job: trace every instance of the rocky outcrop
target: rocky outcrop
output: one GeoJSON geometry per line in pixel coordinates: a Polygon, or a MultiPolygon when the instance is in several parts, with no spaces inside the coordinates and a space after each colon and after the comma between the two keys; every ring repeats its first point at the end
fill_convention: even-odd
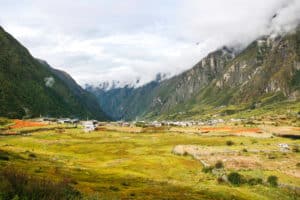
{"type": "Polygon", "coordinates": [[[118,118],[130,120],[138,118],[157,118],[161,119],[172,118],[184,118],[188,116],[198,115],[209,108],[213,109],[221,106],[232,105],[243,103],[251,105],[257,103],[264,95],[282,94],[284,99],[289,99],[295,101],[299,101],[300,79],[300,30],[284,36],[268,36],[262,37],[252,43],[242,51],[238,51],[225,47],[211,53],[204,58],[192,68],[178,75],[166,80],[158,82],[152,82],[136,89],[123,88],[118,90],[100,91],[92,91],[100,96],[100,102],[103,108],[109,107],[108,114],[112,114],[118,118]]]}

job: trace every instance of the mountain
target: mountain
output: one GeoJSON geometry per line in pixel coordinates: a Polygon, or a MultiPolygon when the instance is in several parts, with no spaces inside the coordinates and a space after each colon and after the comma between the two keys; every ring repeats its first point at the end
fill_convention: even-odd
{"type": "MultiPolygon", "coordinates": [[[[90,84],[85,84],[85,88],[87,88],[90,90],[95,90],[93,89],[101,90],[105,90],[105,91],[117,89],[122,88],[137,88],[145,85],[143,80],[139,78],[134,79],[136,80],[130,81],[120,81],[116,80],[106,81],[101,82],[95,86],[96,85],[90,84]]],[[[158,73],[155,75],[155,79],[152,81],[160,82],[169,78],[172,75],[169,73],[158,73]]]]}
{"type": "Polygon", "coordinates": [[[86,89],[91,92],[95,94],[99,101],[100,105],[104,105],[104,112],[111,117],[116,120],[124,119],[129,120],[139,116],[143,116],[145,113],[148,106],[152,101],[154,97],[153,92],[155,88],[159,86],[159,82],[155,81],[151,81],[153,82],[147,84],[142,87],[136,88],[127,86],[123,88],[114,88],[109,90],[105,90],[100,88],[95,88],[91,86],[87,87],[86,89]]]}
{"type": "Polygon", "coordinates": [[[45,61],[40,60],[33,57],[28,50],[24,47],[1,27],[0,28],[0,116],[5,116],[11,118],[31,117],[35,117],[40,115],[58,117],[75,117],[84,118],[88,117],[103,120],[108,118],[100,108],[99,104],[94,96],[80,87],[66,72],[54,69],[48,65],[45,61]]]}
{"type": "Polygon", "coordinates": [[[291,110],[296,113],[300,111],[300,29],[297,30],[288,34],[282,36],[276,35],[264,36],[254,41],[242,51],[238,51],[225,47],[209,54],[192,68],[179,75],[160,82],[152,82],[136,89],[130,88],[123,88],[108,90],[102,90],[98,88],[87,88],[97,96],[101,105],[106,113],[117,119],[133,120],[137,118],[144,119],[200,119],[215,116],[248,116],[272,111],[291,110]]]}

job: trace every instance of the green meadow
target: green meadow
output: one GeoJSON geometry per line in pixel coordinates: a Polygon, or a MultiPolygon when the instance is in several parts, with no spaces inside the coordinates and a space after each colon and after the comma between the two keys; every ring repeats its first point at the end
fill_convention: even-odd
{"type": "MultiPolygon", "coordinates": [[[[0,199],[8,199],[12,197],[16,199],[22,199],[22,195],[39,187],[50,187],[53,194],[59,194],[62,199],[207,199],[222,199],[226,200],[239,199],[263,200],[268,199],[299,199],[299,193],[292,187],[300,187],[299,171],[300,153],[295,151],[285,153],[274,151],[274,158],[263,152],[253,152],[245,150],[264,148],[277,149],[278,143],[286,143],[292,145],[300,145],[300,141],[277,137],[259,138],[226,135],[221,137],[208,135],[186,134],[173,132],[133,133],[109,130],[96,131],[91,133],[85,133],[79,128],[71,128],[60,131],[56,129],[42,131],[24,135],[0,136],[0,199]],[[216,174],[204,172],[202,164],[196,159],[189,155],[174,155],[171,150],[177,145],[195,145],[212,149],[224,149],[228,148],[239,151],[242,157],[250,158],[256,155],[269,166],[261,166],[254,169],[233,168],[226,165],[226,154],[223,159],[224,164],[223,173],[238,172],[245,181],[239,185],[235,185],[228,182],[219,181],[216,174]],[[14,190],[12,181],[13,177],[24,177],[27,187],[14,190]],[[278,187],[272,186],[266,182],[271,174],[278,178],[278,187]],[[259,184],[250,184],[246,181],[252,178],[260,178],[263,182],[259,184]],[[39,186],[33,185],[33,189],[28,187],[36,180],[43,180],[39,186]],[[229,147],[226,141],[232,141],[233,145],[229,147]],[[281,187],[282,183],[289,187],[281,187]]],[[[27,199],[48,199],[44,193],[45,197],[37,198],[31,196],[27,199]]]]}

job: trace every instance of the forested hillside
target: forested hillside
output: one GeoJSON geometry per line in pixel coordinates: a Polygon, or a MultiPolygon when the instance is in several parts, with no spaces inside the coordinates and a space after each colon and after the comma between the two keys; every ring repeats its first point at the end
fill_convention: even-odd
{"type": "Polygon", "coordinates": [[[67,117],[77,117],[84,118],[89,117],[103,120],[107,118],[100,108],[98,103],[93,95],[87,92],[80,87],[76,83],[68,74],[54,69],[44,62],[33,57],[28,50],[24,47],[1,27],[0,28],[0,116],[3,116],[11,118],[34,117],[42,115],[44,116],[67,117]]]}

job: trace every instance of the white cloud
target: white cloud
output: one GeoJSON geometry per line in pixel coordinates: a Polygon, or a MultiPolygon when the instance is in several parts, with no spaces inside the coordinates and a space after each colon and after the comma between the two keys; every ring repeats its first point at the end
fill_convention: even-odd
{"type": "Polygon", "coordinates": [[[283,32],[294,28],[299,21],[300,0],[203,0],[155,0],[151,1],[141,0],[125,0],[119,1],[93,0],[89,1],[81,0],[75,1],[67,0],[63,1],[55,0],[40,1],[36,0],[1,0],[0,15],[0,23],[27,47],[28,47],[34,56],[46,60],[54,67],[67,71],[81,84],[115,80],[126,82],[134,81],[139,78],[142,84],[152,80],[158,72],[177,74],[191,67],[210,51],[227,44],[234,44],[245,45],[260,35],[275,32],[283,32]],[[278,16],[271,23],[272,17],[276,12],[278,16]]]}
{"type": "Polygon", "coordinates": [[[47,87],[51,87],[49,88],[53,87],[54,83],[55,85],[55,79],[54,78],[50,76],[51,77],[45,77],[44,80],[46,88],[47,87]]]}
{"type": "Polygon", "coordinates": [[[285,4],[282,8],[277,11],[277,17],[273,19],[272,23],[270,27],[270,32],[277,33],[285,33],[291,31],[296,28],[299,24],[300,18],[300,1],[298,0],[291,0],[290,3],[285,4]]]}

